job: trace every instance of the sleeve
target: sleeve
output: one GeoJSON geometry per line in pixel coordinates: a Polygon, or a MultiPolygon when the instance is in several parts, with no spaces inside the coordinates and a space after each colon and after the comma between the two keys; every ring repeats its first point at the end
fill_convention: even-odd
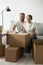
{"type": "Polygon", "coordinates": [[[18,32],[17,26],[14,31],[14,33],[18,32]]]}
{"type": "Polygon", "coordinates": [[[14,25],[17,26],[17,23],[19,22],[14,22],[14,25]]]}
{"type": "Polygon", "coordinates": [[[16,26],[17,26],[17,22],[14,22],[11,27],[11,31],[15,30],[16,26]]]}
{"type": "Polygon", "coordinates": [[[32,30],[33,31],[37,34],[36,27],[35,23],[34,25],[33,23],[32,30]]]}
{"type": "Polygon", "coordinates": [[[32,24],[31,30],[34,30],[32,29],[36,30],[36,28],[35,24],[32,24]]]}

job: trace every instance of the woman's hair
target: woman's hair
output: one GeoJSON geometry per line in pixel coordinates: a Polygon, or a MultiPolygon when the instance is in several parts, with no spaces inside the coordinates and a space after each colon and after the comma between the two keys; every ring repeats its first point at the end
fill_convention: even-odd
{"type": "Polygon", "coordinates": [[[28,16],[32,19],[31,20],[33,19],[32,15],[26,15],[28,16]]]}

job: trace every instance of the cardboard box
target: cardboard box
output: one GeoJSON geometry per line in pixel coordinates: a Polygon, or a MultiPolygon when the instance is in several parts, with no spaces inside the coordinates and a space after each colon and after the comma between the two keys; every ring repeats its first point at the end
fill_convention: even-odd
{"type": "Polygon", "coordinates": [[[2,26],[0,26],[0,34],[2,31],[2,26]]]}
{"type": "Polygon", "coordinates": [[[7,44],[9,45],[13,45],[21,47],[25,47],[24,48],[28,46],[30,42],[30,34],[24,33],[20,34],[16,34],[10,33],[7,35],[7,44]]]}
{"type": "Polygon", "coordinates": [[[23,48],[11,46],[10,46],[6,48],[5,51],[5,60],[11,62],[15,62],[20,59],[23,55],[23,48]]]}
{"type": "Polygon", "coordinates": [[[2,45],[2,34],[0,34],[0,45],[2,45]]]}
{"type": "Polygon", "coordinates": [[[33,43],[40,45],[40,44],[43,45],[43,39],[37,39],[35,40],[34,38],[33,43]]]}
{"type": "Polygon", "coordinates": [[[34,40],[33,48],[34,46],[33,50],[34,48],[33,52],[34,50],[33,54],[33,57],[35,64],[43,64],[43,40],[34,40]]]}
{"type": "Polygon", "coordinates": [[[41,45],[39,44],[43,45],[43,39],[37,39],[35,40],[34,38],[33,43],[32,52],[33,60],[34,58],[34,44],[39,45],[41,45]]]}
{"type": "Polygon", "coordinates": [[[5,55],[5,47],[6,46],[2,45],[0,47],[0,57],[6,56],[5,55]]]}

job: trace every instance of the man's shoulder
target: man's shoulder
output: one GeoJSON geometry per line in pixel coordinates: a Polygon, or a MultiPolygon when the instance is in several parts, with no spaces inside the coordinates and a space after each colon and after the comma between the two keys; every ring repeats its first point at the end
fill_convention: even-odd
{"type": "MultiPolygon", "coordinates": [[[[20,21],[16,21],[15,25],[16,24],[21,24],[21,22],[20,21]]],[[[24,21],[25,24],[28,22],[24,21]]]]}
{"type": "Polygon", "coordinates": [[[18,20],[16,24],[18,25],[21,24],[20,20],[19,22],[18,20]]]}
{"type": "MultiPolygon", "coordinates": [[[[19,21],[17,21],[17,23],[22,23],[19,21]]],[[[26,23],[26,21],[23,22],[26,23]]]]}
{"type": "Polygon", "coordinates": [[[19,24],[19,21],[16,21],[14,24],[17,25],[15,24],[19,24]]]}

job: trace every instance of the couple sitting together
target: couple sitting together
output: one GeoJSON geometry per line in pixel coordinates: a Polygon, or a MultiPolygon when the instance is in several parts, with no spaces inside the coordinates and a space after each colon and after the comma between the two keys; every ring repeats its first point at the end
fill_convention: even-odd
{"type": "Polygon", "coordinates": [[[24,13],[20,13],[19,16],[20,16],[20,20],[16,23],[15,23],[13,27],[13,31],[17,30],[16,31],[16,33],[22,33],[20,32],[25,33],[29,33],[31,35],[30,40],[30,44],[27,48],[29,49],[29,52],[31,52],[32,46],[32,41],[33,39],[37,39],[36,30],[35,24],[32,22],[32,17],[33,19],[32,15],[27,15],[26,20],[27,18],[27,22],[23,21],[25,20],[25,14],[24,13]]]}

